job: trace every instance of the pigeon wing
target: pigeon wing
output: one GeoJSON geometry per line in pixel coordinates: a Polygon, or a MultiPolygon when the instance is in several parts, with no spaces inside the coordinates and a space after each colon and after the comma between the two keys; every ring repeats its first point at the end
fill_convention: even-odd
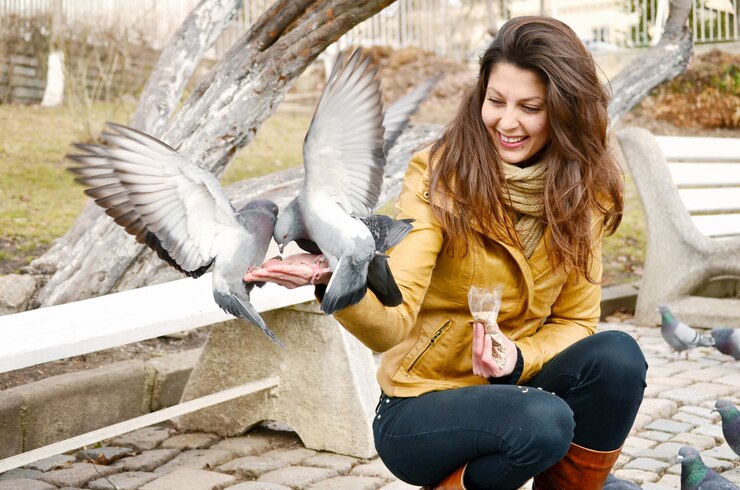
{"type": "Polygon", "coordinates": [[[69,157],[81,166],[70,170],[78,175],[78,181],[90,187],[86,192],[129,233],[158,252],[159,256],[178,269],[196,276],[202,274],[214,260],[214,243],[221,232],[232,226],[238,226],[234,209],[214,176],[180,155],[173,149],[159,140],[131,128],[109,123],[110,132],[103,133],[100,138],[109,146],[93,145],[75,145],[85,153],[69,157]]]}
{"type": "Polygon", "coordinates": [[[442,75],[436,75],[423,83],[392,104],[386,112],[383,121],[383,125],[385,130],[384,137],[384,151],[386,155],[393,146],[400,135],[406,128],[412,115],[416,112],[421,104],[427,97],[442,75]]]}
{"type": "Polygon", "coordinates": [[[344,65],[338,60],[324,89],[304,142],[303,153],[305,172],[304,190],[309,194],[321,193],[335,201],[349,214],[366,217],[378,203],[382,183],[385,160],[383,149],[383,107],[376,67],[357,50],[344,65]]]}

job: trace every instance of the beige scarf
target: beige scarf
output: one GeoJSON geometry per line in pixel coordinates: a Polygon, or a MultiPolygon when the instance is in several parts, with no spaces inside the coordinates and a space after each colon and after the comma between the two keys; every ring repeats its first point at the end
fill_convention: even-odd
{"type": "Polygon", "coordinates": [[[522,245],[525,257],[529,259],[544,233],[544,193],[547,164],[544,160],[533,165],[522,168],[511,164],[503,163],[504,174],[511,201],[511,205],[514,215],[515,229],[522,245]]]}

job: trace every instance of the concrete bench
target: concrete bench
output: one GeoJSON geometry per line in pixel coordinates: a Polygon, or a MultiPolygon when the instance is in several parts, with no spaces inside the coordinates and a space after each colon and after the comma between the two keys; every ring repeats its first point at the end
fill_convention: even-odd
{"type": "MultiPolygon", "coordinates": [[[[25,451],[0,461],[0,472],[68,451],[166,420],[173,420],[182,429],[212,431],[224,435],[236,435],[263,421],[279,421],[292,427],[307,447],[365,458],[375,456],[371,426],[372,416],[379,392],[375,378],[375,362],[372,353],[331,318],[323,315],[317,307],[310,287],[288,290],[272,284],[252,290],[252,303],[287,347],[283,350],[273,343],[255,326],[227,315],[212,300],[210,273],[198,279],[184,279],[80,301],[0,317],[0,373],[208,325],[212,326],[208,341],[189,379],[180,404],[102,427],[96,414],[90,412],[85,433],[72,433],[58,426],[51,443],[38,449],[21,443],[25,451]]],[[[9,423],[22,424],[22,403],[17,417],[0,418],[0,428],[9,423]]],[[[61,396],[56,402],[62,405],[67,401],[61,396]]]]}
{"type": "Polygon", "coordinates": [[[641,199],[647,223],[647,251],[643,276],[636,304],[635,320],[637,324],[649,325],[659,323],[658,305],[666,303],[678,317],[692,326],[709,327],[720,325],[740,327],[740,299],[733,297],[706,297],[695,294],[710,280],[725,277],[740,277],[740,139],[732,138],[655,136],[643,128],[625,128],[616,135],[641,199]]]}

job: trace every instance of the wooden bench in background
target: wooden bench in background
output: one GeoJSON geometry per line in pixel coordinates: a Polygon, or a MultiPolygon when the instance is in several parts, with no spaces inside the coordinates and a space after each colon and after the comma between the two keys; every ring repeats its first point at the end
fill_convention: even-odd
{"type": "Polygon", "coordinates": [[[659,323],[659,315],[656,310],[660,304],[667,304],[677,317],[690,325],[709,328],[720,325],[740,327],[740,300],[732,290],[734,281],[740,281],[740,138],[655,136],[646,129],[634,127],[621,130],[617,135],[626,162],[642,201],[647,223],[647,251],[643,276],[637,299],[635,319],[637,324],[652,325],[659,323]],[[730,286],[725,297],[711,297],[698,295],[708,282],[723,278],[730,286]]]}

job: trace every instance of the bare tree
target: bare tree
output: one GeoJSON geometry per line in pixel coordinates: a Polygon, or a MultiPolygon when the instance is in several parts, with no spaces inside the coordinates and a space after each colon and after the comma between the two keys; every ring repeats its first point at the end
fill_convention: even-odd
{"type": "MultiPolygon", "coordinates": [[[[199,84],[182,109],[175,112],[184,84],[198,60],[241,1],[235,0],[217,2],[204,0],[191,15],[166,49],[145,90],[132,121],[137,127],[159,137],[192,159],[202,163],[217,175],[223,171],[237,150],[249,142],[262,122],[270,116],[284,96],[289,84],[329,45],[354,25],[390,4],[393,0],[354,2],[338,0],[278,0],[235,45],[199,84]],[[195,17],[197,9],[202,9],[197,16],[210,16],[211,22],[197,24],[195,17]]],[[[91,203],[85,209],[69,232],[31,266],[40,272],[49,272],[50,278],[37,295],[35,306],[58,304],[179,277],[152,253],[137,243],[91,203]]],[[[673,0],[662,40],[619,73],[611,82],[614,96],[609,108],[612,125],[625,113],[646,96],[650,89],[684,71],[692,51],[692,36],[685,26],[691,0],[673,0]]],[[[302,181],[302,167],[237,183],[226,190],[236,206],[256,197],[270,197],[282,205],[296,193],[302,181]]],[[[391,151],[383,191],[385,198],[396,195],[411,153],[438,135],[439,126],[413,126],[391,151]]]]}

